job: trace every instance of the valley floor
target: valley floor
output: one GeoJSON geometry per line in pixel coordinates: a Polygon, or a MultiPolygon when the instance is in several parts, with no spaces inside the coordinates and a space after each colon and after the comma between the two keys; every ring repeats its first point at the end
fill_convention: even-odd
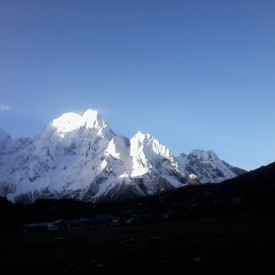
{"type": "Polygon", "coordinates": [[[203,274],[275,274],[275,215],[243,214],[234,216],[198,218],[182,220],[170,220],[145,224],[138,224],[94,225],[87,228],[54,231],[50,232],[20,232],[0,235],[0,265],[2,270],[8,270],[7,273],[36,274],[115,274],[182,274],[186,275],[203,274]]]}

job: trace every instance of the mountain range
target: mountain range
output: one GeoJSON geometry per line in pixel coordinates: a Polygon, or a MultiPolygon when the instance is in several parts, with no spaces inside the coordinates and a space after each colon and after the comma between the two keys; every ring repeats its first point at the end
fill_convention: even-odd
{"type": "Polygon", "coordinates": [[[90,202],[109,201],[116,201],[157,194],[191,184],[218,183],[245,173],[244,169],[235,167],[222,160],[211,150],[194,150],[187,155],[183,153],[175,157],[169,150],[150,134],[144,134],[138,131],[131,139],[115,134],[106,122],[102,119],[97,111],[89,109],[81,115],[72,112],[66,113],[48,123],[41,133],[33,138],[21,138],[13,140],[9,134],[0,129],[0,196],[6,198],[11,202],[28,204],[42,198],[58,199],[67,198],[90,202]]]}

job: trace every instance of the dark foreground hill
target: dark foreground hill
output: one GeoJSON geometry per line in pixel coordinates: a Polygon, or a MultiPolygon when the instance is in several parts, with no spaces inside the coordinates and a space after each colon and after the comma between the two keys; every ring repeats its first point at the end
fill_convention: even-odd
{"type": "Polygon", "coordinates": [[[21,272],[31,274],[111,274],[115,273],[126,274],[145,274],[149,272],[156,274],[256,274],[275,274],[274,256],[275,252],[275,162],[220,184],[195,185],[171,191],[161,195],[115,204],[101,204],[93,205],[70,200],[58,201],[39,201],[29,206],[13,205],[3,199],[1,203],[0,263],[2,268],[6,268],[11,272],[20,267],[21,272]],[[118,223],[93,223],[50,231],[41,231],[23,232],[19,230],[23,223],[52,221],[59,219],[67,220],[87,217],[92,218],[98,215],[111,215],[119,217],[118,223]]]}

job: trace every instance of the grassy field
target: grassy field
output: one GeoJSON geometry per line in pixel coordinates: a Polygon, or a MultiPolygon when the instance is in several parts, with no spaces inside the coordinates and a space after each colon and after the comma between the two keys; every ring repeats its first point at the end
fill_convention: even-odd
{"type": "Polygon", "coordinates": [[[275,274],[275,219],[273,215],[247,214],[228,216],[224,217],[218,216],[180,220],[172,220],[143,224],[128,225],[124,224],[108,225],[95,225],[76,229],[47,232],[32,232],[4,234],[0,235],[0,261],[1,269],[10,272],[26,274],[144,274],[152,273],[157,274],[246,274],[275,274]]]}

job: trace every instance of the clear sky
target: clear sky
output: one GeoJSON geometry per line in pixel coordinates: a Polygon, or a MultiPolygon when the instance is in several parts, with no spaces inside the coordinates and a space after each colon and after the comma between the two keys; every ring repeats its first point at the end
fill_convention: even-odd
{"type": "Polygon", "coordinates": [[[194,149],[213,149],[219,157],[232,165],[251,170],[275,161],[275,0],[265,0],[100,0],[0,0],[0,127],[9,133],[14,139],[20,137],[34,137],[53,119],[65,112],[82,112],[89,108],[98,110],[102,117],[116,133],[130,138],[138,131],[152,134],[176,156],[183,152],[188,153],[194,149]]]}

